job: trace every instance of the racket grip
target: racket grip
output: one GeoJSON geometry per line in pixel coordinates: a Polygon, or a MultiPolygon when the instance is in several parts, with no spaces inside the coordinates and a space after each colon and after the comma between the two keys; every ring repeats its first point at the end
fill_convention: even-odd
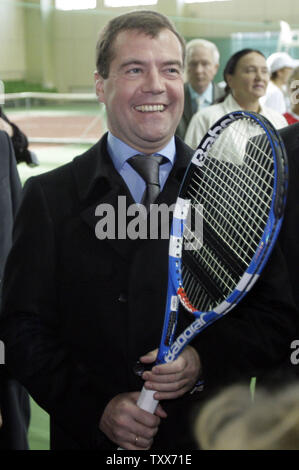
{"type": "MultiPolygon", "coordinates": [[[[155,391],[148,390],[144,387],[143,387],[141,392],[137,401],[137,406],[142,409],[149,412],[149,413],[154,414],[155,411],[158,405],[159,401],[154,398],[153,396],[155,392],[155,391]]],[[[124,450],[124,449],[120,447],[119,446],[117,450],[124,450]]]]}
{"type": "Polygon", "coordinates": [[[153,396],[155,392],[156,391],[149,390],[144,387],[143,387],[137,402],[137,406],[138,406],[142,409],[149,412],[149,413],[154,414],[159,402],[153,396]]]}

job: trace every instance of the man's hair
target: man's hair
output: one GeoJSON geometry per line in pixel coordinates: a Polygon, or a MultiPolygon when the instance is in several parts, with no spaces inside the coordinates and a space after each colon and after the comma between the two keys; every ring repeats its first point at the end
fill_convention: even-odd
{"type": "Polygon", "coordinates": [[[218,49],[216,45],[212,42],[204,39],[199,38],[191,40],[187,43],[186,48],[186,60],[187,64],[188,64],[194,48],[201,47],[203,47],[210,50],[212,54],[214,62],[214,63],[218,65],[220,60],[220,54],[218,49]]]}
{"type": "Polygon", "coordinates": [[[98,73],[105,79],[108,78],[109,72],[110,64],[116,54],[113,47],[117,35],[122,31],[133,30],[137,30],[154,38],[159,34],[161,30],[166,29],[170,30],[178,39],[182,47],[182,57],[183,63],[185,58],[185,42],[182,36],[177,31],[173,23],[165,16],[154,11],[146,10],[139,11],[135,11],[121,15],[112,19],[108,23],[100,33],[97,43],[96,50],[96,65],[98,73]]]}

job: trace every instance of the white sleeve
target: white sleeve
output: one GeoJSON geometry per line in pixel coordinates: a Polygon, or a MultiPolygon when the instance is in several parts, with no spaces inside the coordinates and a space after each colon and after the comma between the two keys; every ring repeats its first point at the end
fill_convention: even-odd
{"type": "Polygon", "coordinates": [[[277,91],[270,93],[271,94],[265,96],[265,100],[263,102],[264,105],[279,112],[279,113],[284,114],[286,111],[286,105],[284,97],[282,93],[278,91],[276,92],[277,91]]]}
{"type": "Polygon", "coordinates": [[[204,113],[199,112],[194,115],[191,120],[187,129],[185,137],[185,143],[191,147],[191,148],[196,149],[198,146],[201,140],[209,129],[209,126],[205,117],[204,113]]]}

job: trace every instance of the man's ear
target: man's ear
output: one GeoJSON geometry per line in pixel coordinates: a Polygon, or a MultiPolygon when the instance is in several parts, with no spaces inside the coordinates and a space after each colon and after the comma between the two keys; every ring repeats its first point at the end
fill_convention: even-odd
{"type": "Polygon", "coordinates": [[[104,97],[104,80],[102,76],[96,71],[94,74],[95,88],[96,94],[98,98],[98,101],[103,103],[105,102],[104,97]]]}

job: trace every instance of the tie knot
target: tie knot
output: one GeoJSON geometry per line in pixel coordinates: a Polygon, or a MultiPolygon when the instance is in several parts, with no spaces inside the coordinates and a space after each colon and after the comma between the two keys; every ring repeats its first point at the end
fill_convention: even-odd
{"type": "Polygon", "coordinates": [[[133,167],[135,171],[137,171],[147,184],[159,185],[159,166],[167,161],[165,157],[157,155],[136,155],[128,159],[128,163],[133,167]]]}

